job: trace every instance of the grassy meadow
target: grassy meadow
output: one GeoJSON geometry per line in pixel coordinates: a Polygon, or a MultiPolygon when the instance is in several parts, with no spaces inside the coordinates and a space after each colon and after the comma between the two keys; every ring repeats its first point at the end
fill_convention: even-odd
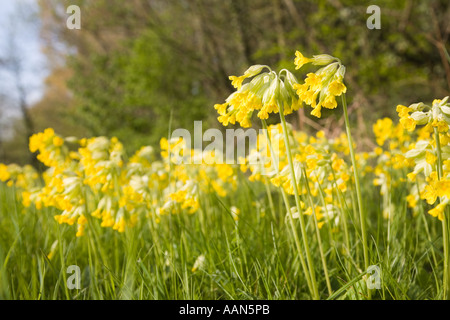
{"type": "Polygon", "coordinates": [[[144,146],[133,155],[127,155],[120,141],[116,137],[64,138],[50,128],[30,137],[30,149],[46,169],[38,170],[30,166],[0,165],[0,298],[5,299],[283,299],[350,299],[354,300],[447,299],[449,283],[448,270],[448,208],[450,184],[450,104],[445,99],[405,106],[392,106],[400,114],[398,119],[382,118],[371,124],[375,138],[373,150],[360,151],[358,137],[352,134],[346,102],[347,87],[345,83],[345,68],[339,59],[325,54],[307,58],[297,51],[294,65],[299,79],[286,69],[276,72],[267,66],[253,65],[241,76],[229,77],[235,90],[223,104],[214,105],[222,125],[238,124],[245,129],[258,121],[266,131],[258,136],[257,144],[236,164],[223,163],[219,150],[194,150],[182,139],[174,137],[162,138],[159,146],[144,146]],[[311,135],[294,129],[284,117],[301,109],[310,110],[313,116],[320,118],[324,109],[343,111],[344,125],[340,136],[328,136],[322,130],[311,135]],[[71,287],[75,280],[69,266],[79,266],[79,286],[71,287]],[[310,63],[316,70],[304,76],[301,68],[310,63]],[[269,116],[279,120],[273,126],[266,123],[269,116]],[[190,158],[203,158],[200,164],[188,163],[190,158]]]}

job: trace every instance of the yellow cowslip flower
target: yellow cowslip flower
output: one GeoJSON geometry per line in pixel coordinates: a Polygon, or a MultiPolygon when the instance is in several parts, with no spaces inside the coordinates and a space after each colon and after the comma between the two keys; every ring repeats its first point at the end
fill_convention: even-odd
{"type": "Polygon", "coordinates": [[[335,109],[337,107],[337,103],[334,95],[330,95],[326,96],[323,102],[323,107],[327,108],[328,109],[335,109]]]}
{"type": "Polygon", "coordinates": [[[433,132],[433,127],[430,125],[432,124],[428,124],[418,130],[417,133],[418,137],[416,138],[419,140],[426,140],[430,139],[430,137],[433,132]]]}
{"type": "Polygon", "coordinates": [[[78,218],[77,222],[78,226],[76,237],[80,237],[84,235],[85,225],[86,227],[87,221],[86,216],[82,215],[78,218]]]}
{"type": "Polygon", "coordinates": [[[262,105],[260,99],[252,93],[247,90],[243,90],[242,92],[236,92],[229,96],[226,103],[219,108],[218,109],[216,104],[215,107],[219,111],[221,111],[218,119],[225,127],[229,124],[235,124],[236,120],[242,127],[246,128],[251,126],[250,120],[254,110],[258,110],[262,108],[262,105]],[[229,105],[231,107],[228,109],[229,105]]]}
{"type": "Polygon", "coordinates": [[[22,203],[24,207],[30,207],[31,203],[31,198],[30,200],[31,194],[29,191],[23,191],[22,194],[22,203]]]}
{"type": "Polygon", "coordinates": [[[437,128],[439,133],[444,133],[448,132],[449,128],[449,124],[446,124],[448,123],[442,120],[439,120],[435,119],[431,124],[432,126],[437,128]]]}
{"type": "Polygon", "coordinates": [[[346,87],[341,81],[335,80],[330,83],[328,88],[332,96],[339,96],[343,93],[346,93],[347,88],[346,87]]]}
{"type": "Polygon", "coordinates": [[[313,170],[317,168],[317,161],[318,161],[317,157],[308,157],[306,160],[306,164],[308,169],[311,170],[313,170]]]}
{"type": "Polygon", "coordinates": [[[446,180],[436,181],[435,186],[437,194],[440,197],[445,197],[450,199],[450,177],[446,180]]]}
{"type": "Polygon", "coordinates": [[[295,54],[294,64],[296,65],[296,70],[300,69],[302,66],[306,64],[311,62],[314,65],[318,65],[320,66],[329,64],[334,61],[337,60],[335,57],[325,54],[318,55],[314,55],[313,58],[308,58],[304,57],[302,53],[297,50],[295,54]]]}
{"type": "MultiPolygon", "coordinates": [[[[290,170],[289,165],[286,164],[284,168],[274,177],[270,179],[271,183],[276,186],[279,187],[281,186],[287,193],[293,195],[294,193],[294,183],[297,183],[298,188],[299,186],[299,181],[294,182],[293,180],[292,182],[292,175],[290,174],[290,170]]],[[[296,157],[293,164],[294,166],[295,177],[301,177],[302,173],[302,163],[300,162],[298,157],[296,157]]]]}
{"type": "MultiPolygon", "coordinates": [[[[332,210],[330,205],[326,210],[325,208],[320,206],[316,206],[314,211],[315,213],[316,218],[318,222],[318,228],[321,229],[325,223],[326,221],[325,219],[331,218],[329,216],[328,218],[327,211],[328,209],[332,210]]],[[[310,207],[307,208],[307,209],[303,211],[304,216],[305,215],[312,216],[313,212],[312,208],[310,207]]],[[[297,215],[294,217],[298,217],[298,213],[297,215]]]]}
{"type": "Polygon", "coordinates": [[[396,110],[400,118],[407,117],[411,111],[409,108],[403,105],[397,105],[396,110]]]}
{"type": "Polygon", "coordinates": [[[299,69],[304,65],[312,61],[313,60],[305,57],[304,57],[302,53],[298,51],[296,51],[295,54],[295,58],[294,63],[296,67],[295,68],[295,69],[299,69]]]}
{"type": "Polygon", "coordinates": [[[411,132],[412,130],[413,132],[416,127],[416,122],[413,118],[409,117],[405,117],[400,119],[400,124],[407,130],[411,132]]]}
{"type": "Polygon", "coordinates": [[[428,213],[434,217],[438,217],[439,220],[443,221],[444,219],[444,217],[445,209],[449,201],[448,200],[444,202],[439,204],[434,208],[428,211],[428,213]]]}
{"type": "Polygon", "coordinates": [[[441,133],[440,132],[439,137],[441,145],[445,146],[450,144],[450,131],[445,134],[441,133]]]}
{"type": "Polygon", "coordinates": [[[382,146],[386,140],[390,138],[393,132],[393,123],[391,119],[389,118],[385,118],[377,120],[376,124],[373,125],[373,131],[375,135],[378,146],[382,146]]]}
{"type": "Polygon", "coordinates": [[[427,163],[431,165],[434,165],[435,161],[436,163],[437,157],[432,153],[427,151],[425,157],[427,163]]]}
{"type": "Polygon", "coordinates": [[[242,85],[242,82],[248,77],[242,76],[239,77],[235,76],[230,76],[229,78],[232,82],[233,87],[240,89],[242,85]]]}
{"type": "Polygon", "coordinates": [[[413,195],[411,194],[406,197],[406,198],[408,205],[408,207],[413,208],[415,208],[417,204],[417,200],[419,200],[413,195]]]}
{"type": "Polygon", "coordinates": [[[54,146],[56,147],[60,147],[64,144],[64,140],[60,137],[56,136],[52,139],[54,140],[52,141],[54,146]]]}
{"type": "Polygon", "coordinates": [[[5,182],[10,179],[10,175],[11,176],[6,165],[0,163],[0,181],[5,182]]]}
{"type": "Polygon", "coordinates": [[[431,185],[426,185],[424,189],[421,194],[421,198],[426,200],[429,205],[434,204],[436,201],[438,196],[437,194],[437,190],[431,185]]]}
{"type": "Polygon", "coordinates": [[[122,144],[116,139],[109,139],[105,137],[96,137],[88,139],[85,147],[79,148],[78,153],[79,151],[81,157],[80,162],[84,172],[84,178],[83,183],[92,188],[94,192],[101,192],[105,193],[109,190],[111,193],[115,189],[123,164],[123,160],[122,160],[124,153],[122,144]]]}
{"type": "MultiPolygon", "coordinates": [[[[306,215],[310,215],[308,216],[312,215],[313,210],[311,209],[313,208],[309,207],[305,210],[304,210],[303,214],[306,215]]],[[[316,213],[317,211],[317,206],[316,208],[316,213]]]]}
{"type": "Polygon", "coordinates": [[[118,217],[117,217],[113,226],[112,225],[113,230],[117,230],[118,232],[123,233],[125,230],[126,223],[125,222],[125,218],[122,216],[118,217]]]}
{"type": "MultiPolygon", "coordinates": [[[[333,158],[336,158],[332,160],[332,168],[335,172],[339,172],[342,167],[344,164],[344,160],[336,157],[333,158]]],[[[337,154],[333,154],[333,156],[335,155],[337,154]]]]}

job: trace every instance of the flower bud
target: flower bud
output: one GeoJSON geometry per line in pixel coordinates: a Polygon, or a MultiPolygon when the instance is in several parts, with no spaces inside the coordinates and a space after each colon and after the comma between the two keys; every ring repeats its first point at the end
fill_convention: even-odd
{"type": "Polygon", "coordinates": [[[313,66],[314,65],[318,65],[320,66],[329,64],[337,59],[327,54],[322,54],[320,55],[314,55],[312,59],[313,66]]]}
{"type": "Polygon", "coordinates": [[[264,67],[267,67],[264,65],[254,65],[250,67],[244,72],[244,76],[247,78],[252,77],[260,73],[264,67]]]}
{"type": "Polygon", "coordinates": [[[419,102],[421,103],[416,103],[409,106],[409,109],[414,112],[415,111],[422,111],[427,105],[423,104],[425,103],[419,102]]]}
{"type": "Polygon", "coordinates": [[[427,123],[428,121],[429,115],[426,113],[420,111],[416,111],[411,114],[411,118],[415,120],[418,125],[422,125],[427,123]]]}

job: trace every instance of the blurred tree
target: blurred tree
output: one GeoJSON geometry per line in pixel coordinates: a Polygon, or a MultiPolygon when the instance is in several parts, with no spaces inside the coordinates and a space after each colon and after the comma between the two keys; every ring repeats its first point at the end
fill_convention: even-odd
{"type": "MultiPolygon", "coordinates": [[[[8,18],[4,26],[6,37],[3,42],[4,46],[0,53],[0,68],[5,76],[4,80],[0,89],[0,93],[6,96],[6,100],[10,110],[17,108],[21,117],[21,131],[18,135],[23,141],[15,147],[27,146],[29,137],[34,133],[35,129],[34,121],[30,113],[29,96],[31,89],[31,82],[26,80],[27,72],[27,66],[25,62],[25,41],[27,41],[26,35],[33,29],[37,27],[36,12],[28,8],[26,3],[22,1],[18,1],[14,5],[12,13],[8,18]]],[[[38,162],[35,156],[27,152],[27,148],[20,148],[16,151],[21,155],[21,158],[27,157],[29,162],[38,165],[38,162]]],[[[3,152],[2,157],[7,158],[6,152],[3,152]]],[[[4,145],[5,151],[10,151],[4,145]]]]}

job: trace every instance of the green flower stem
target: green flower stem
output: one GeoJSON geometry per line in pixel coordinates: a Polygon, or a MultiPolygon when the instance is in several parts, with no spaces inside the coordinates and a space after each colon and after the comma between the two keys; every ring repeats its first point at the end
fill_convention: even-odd
{"type": "Polygon", "coordinates": [[[341,96],[344,114],[346,130],[348,139],[349,147],[353,169],[357,198],[360,219],[361,227],[362,238],[364,258],[364,262],[365,270],[367,270],[369,266],[369,258],[367,237],[366,218],[365,212],[363,206],[362,198],[361,193],[361,189],[357,167],[356,163],[355,154],[353,147],[353,139],[352,139],[350,127],[348,115],[347,104],[344,92],[341,96]]]}
{"type": "MultiPolygon", "coordinates": [[[[444,212],[442,223],[443,233],[443,239],[444,259],[444,263],[443,286],[443,300],[448,300],[449,278],[449,249],[448,245],[449,245],[448,225],[447,221],[446,212],[444,212]]],[[[438,179],[441,180],[443,175],[442,158],[442,154],[439,136],[439,133],[436,127],[434,127],[434,133],[436,142],[437,158],[438,163],[437,167],[438,179]]]]}
{"type": "Polygon", "coordinates": [[[266,192],[268,197],[269,203],[269,207],[271,211],[273,220],[274,220],[276,223],[277,219],[275,211],[272,197],[270,189],[270,183],[266,176],[264,183],[266,192]]]}
{"type": "Polygon", "coordinates": [[[314,267],[311,255],[307,236],[306,231],[305,223],[301,207],[301,204],[298,189],[297,181],[299,181],[295,175],[293,162],[292,155],[289,143],[289,139],[286,122],[283,112],[285,111],[281,107],[279,113],[285,140],[287,156],[292,180],[293,184],[294,194],[297,208],[299,215],[300,227],[306,254],[307,263],[310,271],[311,279],[316,298],[319,296],[317,286],[314,267]]]}
{"type": "MultiPolygon", "coordinates": [[[[299,258],[307,281],[307,284],[313,298],[315,299],[319,299],[318,290],[317,292],[317,287],[313,287],[309,270],[304,259],[301,246],[299,237],[293,221],[292,213],[290,209],[290,206],[288,198],[284,189],[280,187],[280,189],[285,206],[288,213],[289,219],[289,223],[292,230],[292,233],[294,237],[294,241],[297,249],[299,258]]],[[[268,132],[267,124],[265,120],[261,120],[266,136],[269,146],[273,165],[278,175],[279,168],[278,170],[278,163],[276,160],[268,132]]]]}
{"type": "MultiPolygon", "coordinates": [[[[338,200],[340,206],[340,210],[339,210],[344,231],[345,247],[345,254],[348,258],[350,255],[350,239],[348,230],[347,219],[346,209],[347,205],[344,203],[346,199],[343,199],[343,196],[340,189],[339,190],[338,186],[335,172],[330,163],[330,169],[332,173],[334,185],[336,189],[336,196],[338,200]]],[[[346,259],[347,268],[347,272],[350,273],[351,269],[351,266],[350,259],[346,259]]]]}
{"type": "MultiPolygon", "coordinates": [[[[310,188],[309,187],[309,183],[306,171],[303,167],[303,175],[305,180],[305,184],[311,209],[312,209],[312,214],[316,232],[316,234],[318,241],[319,250],[322,262],[322,264],[324,271],[325,278],[329,295],[330,296],[331,296],[333,291],[332,290],[327,267],[325,256],[323,249],[321,237],[317,219],[315,212],[315,208],[312,197],[310,188]]],[[[326,206],[325,205],[324,210],[326,210],[326,206]]]]}
{"type": "MultiPolygon", "coordinates": [[[[268,179],[265,171],[265,167],[263,165],[264,180],[264,184],[267,195],[269,202],[269,207],[271,211],[272,217],[274,221],[277,221],[277,219],[275,211],[272,197],[270,189],[270,183],[269,179],[268,179]]],[[[266,131],[266,136],[267,134],[267,129],[266,131]]],[[[268,136],[265,137],[268,139],[268,136]]],[[[264,124],[263,125],[264,127],[264,124]]]]}
{"type": "MultiPolygon", "coordinates": [[[[324,191],[320,183],[318,183],[319,192],[320,198],[322,205],[323,206],[327,217],[329,218],[330,216],[330,214],[327,208],[326,203],[324,196],[324,191]]],[[[331,245],[334,246],[335,242],[335,241],[331,228],[331,223],[326,223],[329,236],[329,240],[331,245]]],[[[316,174],[316,179],[318,180],[317,176],[316,174]]]]}

